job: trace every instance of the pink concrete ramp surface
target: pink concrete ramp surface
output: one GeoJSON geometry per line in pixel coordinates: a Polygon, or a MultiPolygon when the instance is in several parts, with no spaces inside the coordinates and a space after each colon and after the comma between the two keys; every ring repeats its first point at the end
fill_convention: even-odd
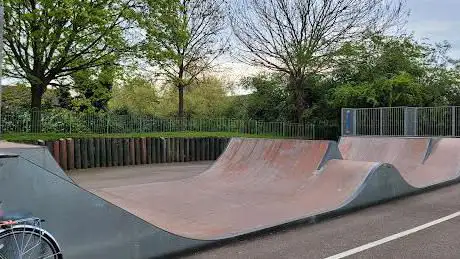
{"type": "Polygon", "coordinates": [[[407,182],[414,187],[419,188],[423,188],[455,180],[460,176],[460,139],[450,138],[399,138],[377,137],[342,137],[339,144],[339,149],[344,159],[389,163],[395,166],[407,182]]]}
{"type": "Polygon", "coordinates": [[[339,144],[339,148],[344,160],[365,161],[389,163],[393,165],[403,174],[407,174],[415,169],[424,162],[429,150],[431,139],[429,138],[401,138],[379,137],[341,137],[339,144]]]}
{"type": "Polygon", "coordinates": [[[432,186],[438,184],[456,180],[460,178],[460,139],[456,138],[442,138],[440,139],[433,139],[430,148],[429,153],[424,163],[413,170],[402,176],[409,182],[409,184],[418,188],[422,188],[432,186]]]}
{"type": "Polygon", "coordinates": [[[401,195],[410,188],[391,165],[373,162],[347,161],[340,160],[336,142],[322,141],[242,139],[232,139],[224,153],[209,170],[195,177],[175,182],[142,184],[91,190],[99,196],[156,226],[179,236],[202,240],[216,240],[244,234],[325,213],[367,204],[401,195]]]}

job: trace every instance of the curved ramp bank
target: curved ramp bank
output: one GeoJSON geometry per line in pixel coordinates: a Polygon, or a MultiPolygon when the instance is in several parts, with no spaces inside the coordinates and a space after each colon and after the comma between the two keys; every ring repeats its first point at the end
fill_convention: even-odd
{"type": "Polygon", "coordinates": [[[150,223],[177,235],[202,240],[218,240],[242,235],[319,215],[341,211],[372,204],[384,200],[393,198],[414,190],[401,176],[397,169],[390,165],[381,163],[340,160],[341,156],[338,152],[336,143],[324,141],[278,140],[233,139],[224,153],[211,168],[196,177],[174,182],[145,184],[93,190],[97,195],[108,200],[150,223]]]}
{"type": "Polygon", "coordinates": [[[277,140],[247,139],[232,139],[224,153],[210,169],[195,177],[173,182],[136,185],[94,190],[97,195],[106,199],[140,217],[148,222],[181,236],[206,240],[214,240],[252,232],[256,229],[274,226],[291,218],[297,217],[299,213],[291,215],[294,210],[298,210],[297,205],[290,203],[297,193],[313,188],[315,183],[315,173],[327,159],[340,157],[337,151],[336,143],[327,141],[277,140]],[[287,206],[282,209],[277,208],[277,204],[287,206]]]}
{"type": "Polygon", "coordinates": [[[360,137],[341,137],[339,145],[339,149],[345,160],[356,160],[389,163],[393,165],[400,171],[403,178],[416,190],[434,186],[458,180],[460,176],[460,139],[456,138],[412,138],[360,137]]]}
{"type": "Polygon", "coordinates": [[[11,153],[16,154],[29,161],[36,164],[53,173],[56,174],[65,179],[72,181],[70,177],[66,175],[66,174],[62,169],[56,162],[52,155],[45,146],[39,146],[24,144],[12,143],[8,142],[0,141],[0,152],[7,153],[11,153]]]}
{"type": "Polygon", "coordinates": [[[155,256],[160,256],[175,252],[179,250],[202,245],[206,242],[189,239],[171,234],[146,222],[124,210],[84,190],[61,176],[48,171],[41,167],[21,157],[7,157],[0,155],[0,199],[3,203],[3,208],[9,210],[26,210],[45,220],[43,227],[53,235],[59,243],[63,251],[64,258],[149,258],[155,256]]]}
{"type": "Polygon", "coordinates": [[[418,188],[423,188],[459,180],[460,178],[460,139],[456,138],[443,138],[441,139],[432,139],[432,143],[430,149],[429,154],[423,164],[406,174],[405,177],[410,184],[418,188]]]}
{"type": "MultiPolygon", "coordinates": [[[[6,209],[27,209],[37,216],[47,220],[45,226],[59,241],[67,258],[145,258],[162,256],[212,243],[221,240],[250,233],[300,220],[304,220],[318,216],[339,213],[404,195],[428,186],[456,178],[458,174],[460,141],[445,139],[380,139],[342,138],[339,148],[335,142],[327,141],[240,139],[232,139],[223,155],[206,171],[195,177],[173,182],[131,185],[127,186],[84,190],[70,181],[68,177],[53,169],[56,165],[47,165],[53,161],[32,160],[38,155],[27,149],[16,157],[0,156],[0,196],[6,209]],[[436,178],[430,168],[446,164],[446,160],[457,159],[456,163],[449,164],[436,178]],[[425,177],[417,176],[416,172],[422,172],[425,177]],[[352,161],[358,159],[365,161],[352,161]]],[[[1,143],[0,152],[14,153],[15,144],[1,143]]]]}

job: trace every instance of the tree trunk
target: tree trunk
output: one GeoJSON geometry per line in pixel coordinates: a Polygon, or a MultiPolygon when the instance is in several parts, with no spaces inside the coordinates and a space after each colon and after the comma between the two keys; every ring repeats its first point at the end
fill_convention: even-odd
{"type": "Polygon", "coordinates": [[[305,85],[306,81],[304,77],[302,76],[291,75],[289,79],[289,89],[292,95],[293,102],[295,107],[295,116],[296,122],[301,123],[306,106],[304,92],[305,85]]]}
{"type": "Polygon", "coordinates": [[[31,91],[31,132],[36,133],[40,133],[41,131],[41,108],[42,98],[45,88],[46,90],[46,85],[40,84],[32,84],[31,91]]]}
{"type": "Polygon", "coordinates": [[[180,85],[178,86],[179,98],[179,109],[178,114],[180,122],[180,131],[184,131],[185,130],[184,123],[184,88],[186,88],[182,85],[180,85]]]}
{"type": "Polygon", "coordinates": [[[179,106],[178,115],[180,119],[183,119],[184,117],[184,87],[183,85],[179,85],[178,87],[179,97],[179,106]]]}

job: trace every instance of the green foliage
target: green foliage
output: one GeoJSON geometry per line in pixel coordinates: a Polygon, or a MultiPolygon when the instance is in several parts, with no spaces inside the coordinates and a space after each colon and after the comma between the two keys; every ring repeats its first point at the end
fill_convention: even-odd
{"type": "MultiPolygon", "coordinates": [[[[219,0],[189,0],[171,1],[160,8],[153,0],[143,0],[145,9],[142,13],[144,17],[140,26],[145,30],[147,38],[144,47],[146,57],[150,64],[159,68],[160,72],[169,83],[178,89],[178,116],[184,116],[184,89],[194,83],[200,75],[211,69],[213,61],[226,50],[227,42],[220,35],[225,28],[225,20],[223,6],[225,1],[219,0]]],[[[189,108],[195,104],[188,104],[189,108]]]]}
{"type": "MultiPolygon", "coordinates": [[[[30,109],[31,92],[28,86],[20,83],[20,84],[5,86],[3,87],[2,98],[2,112],[15,112],[21,110],[26,110],[30,109]]],[[[48,109],[53,108],[57,102],[57,91],[54,89],[48,89],[48,91],[44,94],[43,98],[43,102],[42,106],[48,109]]]]}
{"type": "MultiPolygon", "coordinates": [[[[278,73],[274,74],[260,74],[253,77],[249,77],[242,80],[243,86],[252,93],[243,97],[234,97],[231,112],[241,118],[245,118],[266,121],[297,121],[296,112],[296,101],[294,96],[288,91],[289,81],[283,74],[278,73]]],[[[322,76],[310,75],[304,82],[303,90],[308,97],[308,101],[312,105],[306,108],[302,117],[302,121],[308,123],[319,123],[323,124],[326,121],[332,121],[336,119],[335,110],[328,105],[326,98],[326,94],[330,86],[324,83],[322,76]]]]}
{"type": "Polygon", "coordinates": [[[336,59],[337,64],[332,71],[332,75],[326,83],[333,87],[328,96],[331,105],[336,108],[347,107],[421,106],[445,105],[449,103],[447,96],[449,91],[455,88],[459,81],[460,77],[458,70],[452,69],[452,63],[447,58],[446,53],[448,49],[448,45],[435,45],[419,44],[410,37],[387,37],[375,35],[367,39],[359,42],[351,42],[344,45],[340,50],[340,54],[336,59]]]}
{"type": "Polygon", "coordinates": [[[286,119],[288,106],[288,95],[286,91],[286,83],[282,75],[278,74],[261,74],[254,77],[247,78],[242,81],[243,85],[247,90],[251,90],[253,93],[248,96],[246,101],[247,103],[245,106],[248,118],[256,120],[269,121],[282,121],[286,119]]]}
{"type": "Polygon", "coordinates": [[[406,72],[401,72],[401,73],[390,78],[384,78],[370,82],[364,82],[354,85],[350,84],[342,85],[335,89],[332,97],[332,101],[336,107],[379,107],[416,106],[423,106],[426,101],[427,93],[425,88],[411,75],[406,72]]]}
{"type": "Polygon", "coordinates": [[[201,74],[210,68],[212,61],[221,54],[226,48],[227,44],[220,34],[225,28],[225,19],[223,7],[225,1],[219,0],[181,0],[165,1],[160,5],[155,0],[141,0],[145,9],[141,9],[143,18],[139,25],[146,31],[146,39],[144,47],[147,59],[155,66],[159,67],[163,75],[175,86],[188,86],[201,74]]]}
{"type": "Polygon", "coordinates": [[[98,69],[88,69],[79,71],[73,74],[72,76],[74,83],[73,91],[77,92],[71,103],[75,110],[90,112],[108,111],[108,103],[111,97],[114,82],[116,74],[118,71],[118,67],[114,66],[105,66],[98,69]]]}
{"type": "MultiPolygon", "coordinates": [[[[151,82],[141,77],[134,77],[122,83],[114,88],[113,97],[109,103],[110,110],[120,114],[151,115],[158,117],[174,117],[177,113],[178,93],[178,89],[168,84],[163,86],[163,91],[151,82]]],[[[229,96],[227,96],[228,90],[226,85],[220,78],[212,77],[205,77],[192,83],[186,90],[185,100],[187,111],[186,116],[189,118],[212,118],[224,116],[230,104],[229,96]]]]}
{"type": "MultiPolygon", "coordinates": [[[[185,98],[186,110],[185,116],[189,118],[211,118],[222,117],[227,111],[230,105],[230,100],[227,95],[228,91],[228,86],[226,86],[224,82],[216,77],[211,76],[209,77],[205,77],[193,82],[186,90],[185,98]]],[[[163,116],[172,116],[176,115],[178,99],[177,88],[168,88],[165,93],[160,102],[161,111],[163,116]]]]}
{"type": "Polygon", "coordinates": [[[232,95],[227,97],[228,102],[228,106],[223,115],[223,116],[227,118],[238,119],[249,119],[248,112],[248,106],[250,94],[246,95],[232,95]]]}
{"type": "Polygon", "coordinates": [[[131,11],[133,0],[62,0],[58,1],[50,0],[25,1],[20,0],[3,0],[5,16],[4,34],[5,68],[7,76],[24,79],[28,81],[31,86],[32,107],[40,109],[42,97],[48,86],[64,87],[56,81],[62,79],[68,83],[70,75],[79,71],[112,64],[126,53],[129,44],[124,34],[127,29],[132,22],[131,11]]]}
{"type": "Polygon", "coordinates": [[[155,85],[148,80],[141,77],[135,77],[127,80],[114,88],[112,98],[109,103],[110,109],[118,113],[125,114],[159,115],[160,113],[158,106],[159,100],[159,96],[155,85]]]}

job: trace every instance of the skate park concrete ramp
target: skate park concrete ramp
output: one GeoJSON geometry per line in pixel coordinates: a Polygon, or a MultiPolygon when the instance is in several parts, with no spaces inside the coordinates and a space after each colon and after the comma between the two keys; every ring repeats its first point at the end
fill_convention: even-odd
{"type": "Polygon", "coordinates": [[[9,153],[16,154],[28,160],[32,163],[36,163],[43,167],[47,170],[51,172],[60,176],[61,177],[71,181],[71,178],[67,176],[60,166],[56,162],[51,154],[45,146],[41,146],[22,144],[17,143],[1,142],[0,148],[3,153],[9,153]]]}
{"type": "Polygon", "coordinates": [[[64,258],[153,258],[212,244],[223,240],[299,221],[312,219],[318,216],[334,215],[384,201],[458,179],[460,142],[455,139],[408,138],[404,139],[350,138],[341,138],[339,145],[332,141],[232,139],[219,159],[206,171],[194,177],[170,182],[137,184],[106,188],[83,189],[67,177],[64,172],[56,170],[57,165],[50,165],[52,161],[35,158],[34,147],[0,142],[0,180],[0,195],[4,208],[26,210],[47,221],[44,226],[59,241],[64,253],[64,258]]]}
{"type": "Polygon", "coordinates": [[[460,139],[456,138],[392,138],[380,137],[376,138],[372,137],[342,137],[339,144],[339,149],[344,159],[349,160],[372,161],[377,161],[392,164],[398,169],[404,179],[412,186],[418,188],[424,188],[457,180],[460,175],[460,139]]]}
{"type": "MultiPolygon", "coordinates": [[[[217,240],[241,235],[268,228],[335,210],[347,205],[348,200],[362,184],[367,185],[366,179],[381,175],[390,178],[387,182],[403,182],[398,173],[391,174],[392,168],[378,163],[351,161],[341,161],[335,142],[326,141],[278,140],[248,139],[232,139],[226,151],[210,169],[195,177],[175,182],[155,183],[98,189],[93,193],[127,210],[150,223],[177,235],[200,240],[217,240]]],[[[405,188],[397,186],[395,191],[381,190],[382,197],[375,197],[376,200],[392,197],[405,188]]]]}

